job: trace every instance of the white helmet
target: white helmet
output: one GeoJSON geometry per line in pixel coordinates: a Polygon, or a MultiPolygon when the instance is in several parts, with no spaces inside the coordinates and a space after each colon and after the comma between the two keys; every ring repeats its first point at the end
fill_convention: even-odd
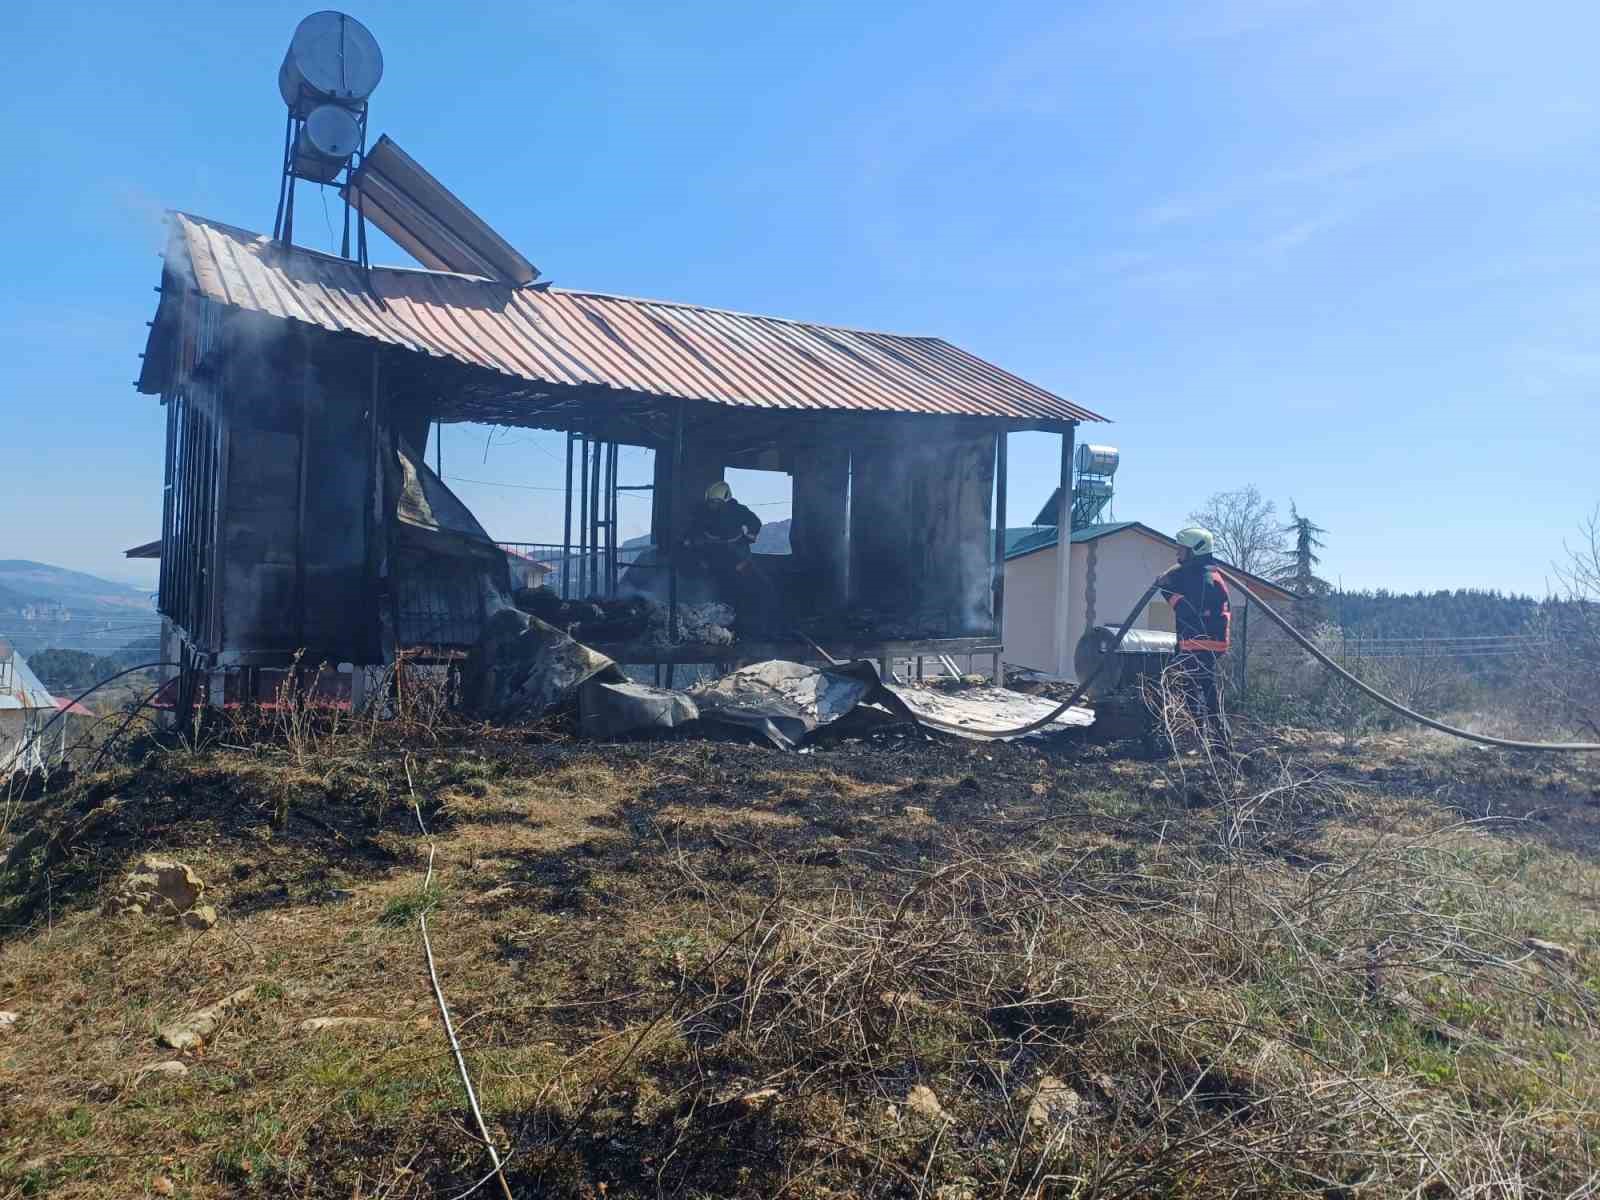
{"type": "Polygon", "coordinates": [[[1196,555],[1211,555],[1214,551],[1214,535],[1208,530],[1197,525],[1181,529],[1175,536],[1175,540],[1181,545],[1189,549],[1196,555]]]}

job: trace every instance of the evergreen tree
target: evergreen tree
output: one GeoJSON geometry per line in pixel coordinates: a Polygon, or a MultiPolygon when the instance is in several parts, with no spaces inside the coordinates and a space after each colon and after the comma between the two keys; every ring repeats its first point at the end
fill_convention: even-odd
{"type": "Polygon", "coordinates": [[[1291,499],[1291,523],[1282,531],[1294,538],[1294,548],[1285,557],[1283,564],[1275,574],[1276,581],[1295,592],[1300,599],[1303,619],[1320,618],[1322,601],[1332,590],[1331,585],[1316,574],[1316,568],[1322,561],[1317,551],[1326,547],[1319,535],[1328,531],[1298,513],[1296,504],[1291,499]]]}

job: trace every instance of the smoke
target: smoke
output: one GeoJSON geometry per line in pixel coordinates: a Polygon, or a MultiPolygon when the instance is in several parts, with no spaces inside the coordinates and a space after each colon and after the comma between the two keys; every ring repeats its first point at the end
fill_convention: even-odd
{"type": "Polygon", "coordinates": [[[195,279],[186,255],[170,252],[172,229],[168,209],[145,186],[130,180],[123,180],[116,183],[111,190],[115,203],[115,210],[125,224],[129,241],[141,249],[162,257],[168,270],[174,274],[185,289],[195,287],[195,279]]]}

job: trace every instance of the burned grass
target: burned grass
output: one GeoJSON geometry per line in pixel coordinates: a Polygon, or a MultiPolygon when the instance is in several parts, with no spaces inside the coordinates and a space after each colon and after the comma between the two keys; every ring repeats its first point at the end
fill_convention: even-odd
{"type": "Polygon", "coordinates": [[[1600,777],[1583,765],[1429,753],[1397,740],[1349,756],[1333,741],[1298,735],[1261,747],[1248,774],[1133,762],[1102,751],[881,740],[789,756],[732,744],[590,746],[474,739],[416,747],[326,743],[310,756],[271,747],[157,753],[29,801],[8,835],[0,1007],[18,1012],[0,1054],[0,1195],[456,1195],[487,1171],[428,992],[415,922],[427,910],[440,976],[515,1194],[565,1196],[988,1196],[1576,1194],[1595,1185],[1600,1134],[1600,848],[1590,804],[1600,777]],[[183,858],[205,878],[222,922],[205,934],[98,913],[99,894],[145,852],[183,858]],[[178,1053],[156,1043],[165,1022],[248,988],[199,1047],[178,1053]],[[410,803],[407,765],[437,850],[431,887],[410,803]]]}

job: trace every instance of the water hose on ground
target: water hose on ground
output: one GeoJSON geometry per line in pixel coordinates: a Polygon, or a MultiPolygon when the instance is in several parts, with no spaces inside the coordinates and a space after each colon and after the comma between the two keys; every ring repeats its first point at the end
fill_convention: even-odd
{"type": "Polygon", "coordinates": [[[1355,687],[1377,703],[1406,718],[1451,736],[1502,749],[1542,752],[1600,752],[1600,743],[1573,742],[1569,743],[1528,742],[1498,738],[1461,729],[1426,716],[1381,693],[1337,663],[1294,627],[1235,574],[1219,565],[1219,570],[1227,581],[1238,587],[1303,649],[1343,680],[1355,687]]]}
{"type": "Polygon", "coordinates": [[[1141,613],[1157,592],[1159,585],[1158,581],[1152,583],[1130,611],[1096,670],[1077,686],[1067,699],[1046,715],[1030,723],[1010,730],[990,731],[975,730],[969,727],[946,722],[920,714],[916,716],[919,724],[969,737],[979,737],[990,741],[1021,736],[1047,726],[1078,703],[1097,679],[1110,660],[1110,656],[1122,642],[1141,613]]]}
{"type": "MultiPolygon", "coordinates": [[[[1530,742],[1498,738],[1461,729],[1426,716],[1381,693],[1338,664],[1299,631],[1232,571],[1219,565],[1218,569],[1228,582],[1239,588],[1300,646],[1324,666],[1379,704],[1408,719],[1451,736],[1500,749],[1541,752],[1600,753],[1600,743],[1573,742],[1563,743],[1530,742]]],[[[1088,679],[1079,684],[1067,700],[1036,721],[1008,730],[982,731],[919,715],[918,723],[940,730],[988,740],[1006,739],[1025,735],[1046,726],[1079,702],[1098,677],[1107,662],[1159,588],[1159,579],[1139,599],[1122,624],[1101,663],[1088,679]]]]}

